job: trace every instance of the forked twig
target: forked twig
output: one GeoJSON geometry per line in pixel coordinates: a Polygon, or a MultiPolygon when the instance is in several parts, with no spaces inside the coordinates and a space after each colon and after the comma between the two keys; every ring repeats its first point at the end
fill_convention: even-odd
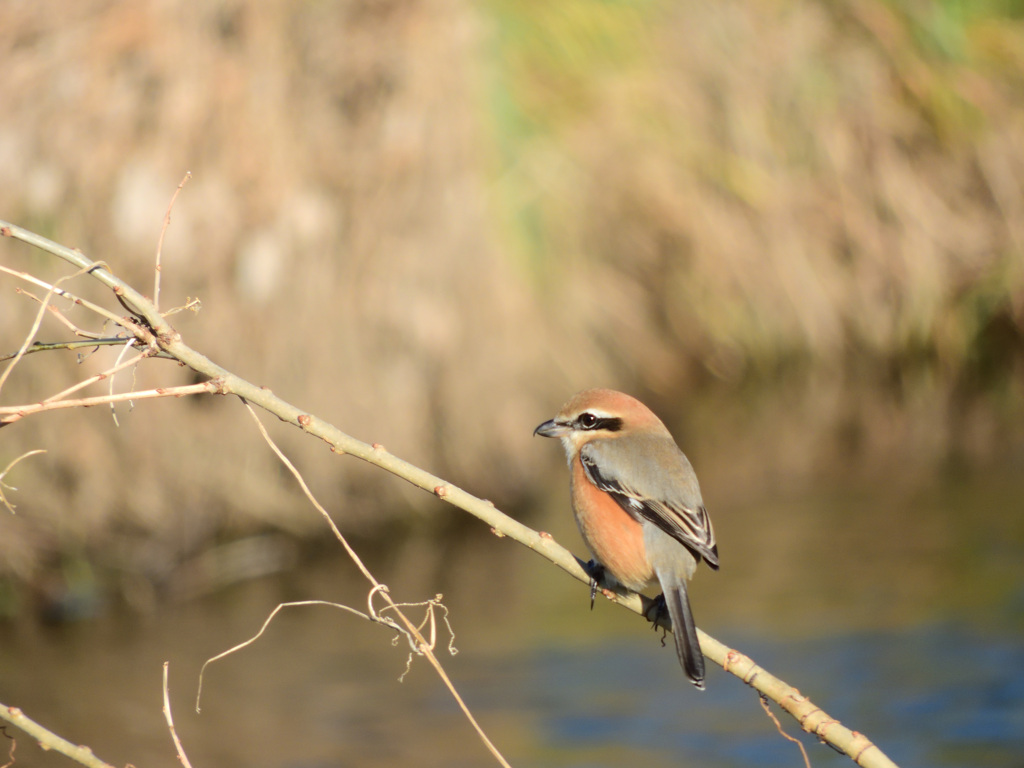
{"type": "MultiPolygon", "coordinates": [[[[72,323],[55,305],[51,304],[46,308],[55,318],[71,330],[76,335],[88,339],[96,339],[103,338],[103,334],[88,332],[72,323]]],[[[29,291],[19,287],[14,292],[25,296],[41,304],[43,300],[39,298],[29,291]]]]}
{"type": "Polygon", "coordinates": [[[387,604],[386,609],[392,610],[404,626],[404,632],[415,640],[414,651],[426,657],[444,683],[478,736],[497,761],[506,768],[510,768],[509,764],[488,737],[471,712],[433,652],[433,643],[426,640],[422,635],[419,628],[400,610],[400,605],[391,600],[386,586],[377,581],[348,543],[325,509],[313,495],[301,474],[273,440],[251,406],[243,398],[243,402],[256,423],[261,434],[272,450],[296,479],[309,501],[326,520],[337,538],[360,570],[372,585],[371,598],[376,593],[380,593],[387,604]]]}
{"type": "Polygon", "coordinates": [[[196,297],[197,298],[186,298],[186,304],[169,309],[162,313],[165,318],[185,310],[190,310],[197,314],[201,308],[202,303],[200,298],[196,297]]]}
{"type": "Polygon", "coordinates": [[[292,607],[318,605],[330,606],[353,614],[368,621],[372,621],[371,617],[364,613],[343,604],[320,600],[305,600],[281,603],[270,613],[257,633],[248,639],[206,660],[202,666],[199,675],[195,708],[197,713],[201,713],[201,697],[205,672],[207,667],[211,664],[247,647],[257,641],[265,632],[273,620],[281,610],[292,607]]]}
{"type": "Polygon", "coordinates": [[[801,741],[785,732],[780,722],[771,710],[768,698],[765,694],[759,692],[759,700],[762,707],[767,715],[775,725],[780,735],[791,742],[796,743],[803,757],[805,768],[811,768],[811,763],[805,747],[801,741]]]}
{"type": "Polygon", "coordinates": [[[10,470],[22,460],[34,455],[46,453],[46,449],[36,449],[27,452],[17,457],[8,464],[0,474],[0,501],[12,514],[16,514],[16,509],[15,505],[7,500],[5,493],[6,490],[17,491],[17,488],[6,483],[4,479],[10,470]]]}
{"type": "MultiPolygon", "coordinates": [[[[58,286],[65,278],[62,278],[53,284],[47,282],[26,273],[0,265],[0,271],[22,280],[48,290],[54,294],[70,301],[74,304],[83,307],[116,324],[123,326],[138,336],[143,329],[134,323],[119,316],[107,309],[80,297],[58,286]]],[[[90,262],[83,266],[83,271],[92,271],[104,266],[104,262],[90,262]]],[[[33,296],[36,301],[41,301],[33,296]]]]}
{"type": "MultiPolygon", "coordinates": [[[[155,353],[154,348],[148,348],[131,360],[118,363],[106,370],[81,381],[41,401],[44,404],[52,403],[64,399],[69,395],[90,385],[108,378],[112,378],[117,372],[136,365],[147,357],[155,353]]],[[[120,338],[120,343],[124,344],[125,340],[120,338]]]]}
{"type": "Polygon", "coordinates": [[[90,268],[84,267],[70,275],[66,275],[57,280],[54,284],[49,286],[48,291],[43,301],[31,327],[19,350],[0,376],[0,392],[4,385],[14,367],[18,364],[35,337],[40,327],[48,305],[51,298],[57,290],[60,283],[88,272],[90,268]]]}

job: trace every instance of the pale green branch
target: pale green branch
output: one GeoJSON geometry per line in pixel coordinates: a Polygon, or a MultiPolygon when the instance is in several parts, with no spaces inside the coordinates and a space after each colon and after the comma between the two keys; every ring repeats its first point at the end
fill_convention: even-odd
{"type": "Polygon", "coordinates": [[[19,708],[6,706],[0,702],[0,718],[19,728],[37,741],[45,748],[54,750],[89,768],[112,768],[114,767],[99,758],[87,746],[75,745],[27,717],[19,708]]]}

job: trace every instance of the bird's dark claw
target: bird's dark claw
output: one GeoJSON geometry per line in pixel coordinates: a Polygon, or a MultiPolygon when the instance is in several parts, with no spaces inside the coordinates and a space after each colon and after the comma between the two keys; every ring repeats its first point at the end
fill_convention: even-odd
{"type": "Polygon", "coordinates": [[[597,591],[599,584],[604,578],[604,566],[592,559],[583,566],[590,577],[590,604],[591,610],[593,610],[597,591]]]}
{"type": "Polygon", "coordinates": [[[661,594],[652,600],[644,613],[646,619],[652,623],[652,626],[657,630],[659,623],[663,623],[665,619],[669,617],[668,608],[664,594],[661,594]]]}

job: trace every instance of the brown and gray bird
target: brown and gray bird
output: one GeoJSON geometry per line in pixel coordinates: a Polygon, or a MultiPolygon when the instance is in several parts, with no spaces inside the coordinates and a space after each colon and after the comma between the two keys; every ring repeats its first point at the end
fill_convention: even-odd
{"type": "Polygon", "coordinates": [[[717,547],[711,522],[704,506],[695,471],[660,419],[640,401],[623,393],[606,389],[590,389],[575,394],[554,418],[539,425],[533,434],[560,438],[568,459],[572,508],[581,533],[598,567],[624,588],[639,592],[655,579],[660,583],[672,625],[676,650],[683,670],[697,688],[704,689],[705,667],[687,594],[687,583],[703,558],[715,571],[719,566],[717,547]]]}

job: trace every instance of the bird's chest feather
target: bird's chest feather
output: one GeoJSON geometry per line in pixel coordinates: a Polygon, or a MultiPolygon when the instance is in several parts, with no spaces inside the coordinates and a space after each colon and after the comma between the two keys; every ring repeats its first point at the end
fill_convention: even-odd
{"type": "Polygon", "coordinates": [[[642,525],[625,512],[609,494],[590,483],[578,455],[572,463],[571,476],[575,517],[583,538],[594,557],[619,583],[631,590],[638,591],[644,588],[654,575],[646,555],[642,525]]]}

